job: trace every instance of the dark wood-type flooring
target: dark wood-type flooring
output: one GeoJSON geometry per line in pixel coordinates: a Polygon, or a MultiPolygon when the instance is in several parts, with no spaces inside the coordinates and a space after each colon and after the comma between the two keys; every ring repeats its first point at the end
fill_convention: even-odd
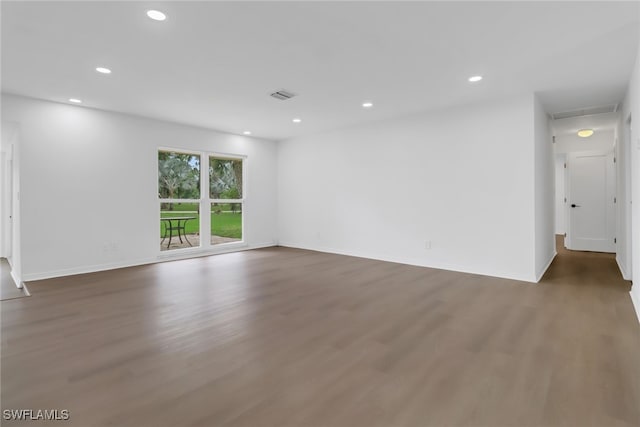
{"type": "Polygon", "coordinates": [[[640,327],[629,296],[630,283],[622,280],[612,255],[561,251],[541,283],[535,284],[288,248],[270,248],[28,283],[32,297],[2,302],[1,409],[69,409],[70,422],[6,422],[2,425],[147,426],[367,426],[640,426],[640,327]]]}

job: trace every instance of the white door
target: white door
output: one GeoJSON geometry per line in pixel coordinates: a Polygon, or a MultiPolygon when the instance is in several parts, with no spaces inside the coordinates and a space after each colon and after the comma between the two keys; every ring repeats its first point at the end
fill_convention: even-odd
{"type": "Polygon", "coordinates": [[[570,153],[567,165],[567,200],[566,204],[567,216],[567,237],[565,241],[567,249],[574,250],[605,252],[615,252],[615,205],[614,201],[615,193],[615,166],[613,152],[585,152],[583,153],[570,153]]]}

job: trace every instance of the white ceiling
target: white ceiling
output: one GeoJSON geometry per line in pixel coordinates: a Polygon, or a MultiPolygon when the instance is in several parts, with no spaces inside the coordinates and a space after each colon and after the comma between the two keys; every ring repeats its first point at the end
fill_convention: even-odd
{"type": "Polygon", "coordinates": [[[179,2],[2,2],[2,91],[62,102],[71,97],[82,98],[84,106],[135,114],[237,133],[250,129],[256,137],[281,139],[424,111],[538,91],[548,113],[619,102],[624,95],[637,51],[640,8],[638,2],[179,2]],[[300,95],[286,102],[268,97],[270,92],[284,88],[300,95]],[[150,21],[144,13],[151,8],[164,11],[169,17],[165,22],[150,21]],[[93,71],[97,65],[111,68],[114,72],[106,77],[93,71]],[[467,82],[469,75],[482,74],[485,80],[473,85],[467,82]],[[374,109],[364,110],[359,105],[366,100],[374,101],[374,109]],[[299,125],[290,121],[295,117],[303,118],[299,125]]]}

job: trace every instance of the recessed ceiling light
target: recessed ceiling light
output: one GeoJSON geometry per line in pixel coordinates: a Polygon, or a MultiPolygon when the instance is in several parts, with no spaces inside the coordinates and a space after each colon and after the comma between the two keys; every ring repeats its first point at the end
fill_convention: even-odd
{"type": "Polygon", "coordinates": [[[476,75],[478,76],[473,76],[468,79],[469,82],[478,82],[482,80],[483,78],[482,76],[476,75]]]}
{"type": "Polygon", "coordinates": [[[97,66],[96,71],[103,74],[110,74],[111,72],[111,70],[107,68],[103,67],[98,67],[97,66]]]}
{"type": "Polygon", "coordinates": [[[243,134],[246,135],[251,135],[251,132],[249,131],[244,131],[243,134]]]}
{"type": "Polygon", "coordinates": [[[579,137],[586,138],[591,136],[594,134],[594,130],[590,129],[582,129],[578,131],[577,134],[579,137]]]}
{"type": "Polygon", "coordinates": [[[373,107],[373,103],[371,102],[364,102],[363,104],[362,102],[362,107],[365,108],[369,108],[373,107]]]}
{"type": "Polygon", "coordinates": [[[295,123],[300,123],[301,121],[301,119],[299,118],[294,118],[292,121],[295,123]]]}
{"type": "Polygon", "coordinates": [[[77,103],[78,104],[83,102],[79,99],[75,98],[71,98],[67,101],[74,103],[77,103]]]}
{"type": "Polygon", "coordinates": [[[152,19],[158,21],[162,21],[166,20],[166,16],[163,12],[156,10],[148,10],[147,12],[147,16],[152,19]]]}

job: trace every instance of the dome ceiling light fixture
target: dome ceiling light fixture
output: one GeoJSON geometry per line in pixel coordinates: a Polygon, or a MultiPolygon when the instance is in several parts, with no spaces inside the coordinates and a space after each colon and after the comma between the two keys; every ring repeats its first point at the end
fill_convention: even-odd
{"type": "Polygon", "coordinates": [[[594,130],[592,129],[582,129],[577,132],[578,137],[587,138],[593,135],[594,134],[594,130]]]}
{"type": "Polygon", "coordinates": [[[166,16],[163,12],[156,10],[148,10],[146,14],[151,19],[157,21],[162,21],[166,20],[166,16]]]}

